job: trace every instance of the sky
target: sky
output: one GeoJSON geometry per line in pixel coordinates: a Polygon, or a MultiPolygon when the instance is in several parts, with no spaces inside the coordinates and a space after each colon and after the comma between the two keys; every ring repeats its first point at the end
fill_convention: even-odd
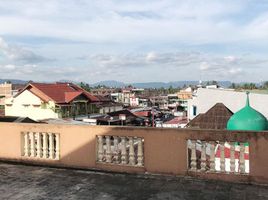
{"type": "Polygon", "coordinates": [[[229,80],[235,82],[257,82],[268,80],[268,0],[157,0],[33,0],[0,0],[0,78],[40,81],[51,81],[68,80],[91,83],[107,80],[116,80],[128,83],[137,82],[144,82],[194,80],[229,80]]]}

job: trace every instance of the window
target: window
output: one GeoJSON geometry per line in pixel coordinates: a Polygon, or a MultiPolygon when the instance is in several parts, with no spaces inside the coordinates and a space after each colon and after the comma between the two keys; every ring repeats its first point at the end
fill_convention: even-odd
{"type": "Polygon", "coordinates": [[[196,116],[197,114],[197,106],[193,106],[193,116],[196,116]]]}
{"type": "Polygon", "coordinates": [[[40,107],[40,105],[34,104],[33,103],[33,107],[38,108],[40,107]]]}
{"type": "Polygon", "coordinates": [[[43,109],[47,109],[47,104],[43,102],[42,104],[41,102],[41,108],[43,109]]]}

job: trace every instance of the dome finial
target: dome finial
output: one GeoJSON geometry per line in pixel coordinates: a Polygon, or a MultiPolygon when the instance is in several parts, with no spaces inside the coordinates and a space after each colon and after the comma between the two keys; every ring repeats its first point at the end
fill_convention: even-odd
{"type": "Polygon", "coordinates": [[[246,93],[247,96],[246,105],[247,106],[249,107],[250,106],[249,97],[250,92],[248,90],[246,93]]]}

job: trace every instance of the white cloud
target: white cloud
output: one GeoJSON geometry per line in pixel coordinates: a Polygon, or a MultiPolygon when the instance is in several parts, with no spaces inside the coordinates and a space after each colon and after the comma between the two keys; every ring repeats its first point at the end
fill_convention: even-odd
{"type": "Polygon", "coordinates": [[[150,62],[154,61],[157,57],[156,53],[154,52],[149,52],[146,56],[146,61],[150,62]]]}
{"type": "Polygon", "coordinates": [[[10,2],[7,1],[1,4],[0,9],[4,14],[0,15],[0,34],[24,35],[29,36],[40,36],[82,41],[113,41],[129,43],[148,40],[161,41],[176,41],[199,44],[200,43],[243,41],[255,39],[263,39],[267,32],[267,23],[264,16],[255,22],[250,21],[245,24],[236,24],[230,17],[230,15],[240,14],[243,10],[246,4],[242,1],[211,1],[207,0],[198,2],[193,0],[187,1],[178,1],[174,0],[160,1],[115,1],[111,0],[105,1],[64,1],[60,0],[56,1],[49,0],[45,1],[37,1],[29,0],[27,3],[16,0],[10,2]]]}
{"type": "Polygon", "coordinates": [[[0,2],[0,34],[12,44],[0,38],[1,69],[5,70],[5,75],[29,78],[34,77],[42,80],[51,79],[79,79],[83,80],[92,79],[112,79],[123,78],[128,80],[131,75],[137,80],[149,78],[158,80],[199,79],[200,73],[205,77],[214,77],[226,78],[233,77],[252,78],[251,74],[254,67],[259,75],[268,67],[266,56],[268,41],[268,8],[262,5],[262,0],[255,2],[239,0],[235,1],[229,0],[204,0],[200,1],[190,0],[186,1],[180,0],[150,0],[146,1],[138,0],[134,1],[126,0],[100,0],[96,1],[76,0],[29,0],[25,1],[17,0],[0,2]],[[54,57],[58,60],[51,65],[46,57],[54,57]],[[16,45],[16,40],[27,45],[16,45]],[[54,44],[62,40],[65,45],[54,44]],[[253,56],[240,56],[248,52],[253,56]],[[256,9],[257,4],[262,8],[256,9]],[[139,74],[134,77],[138,70],[139,74]],[[50,39],[50,42],[43,42],[50,39]],[[261,52],[261,57],[257,54],[261,52]],[[249,74],[243,77],[241,75],[249,74]]]}
{"type": "Polygon", "coordinates": [[[227,56],[223,58],[229,63],[235,63],[240,60],[239,59],[239,58],[235,56],[227,56]]]}
{"type": "Polygon", "coordinates": [[[86,56],[90,62],[99,67],[106,68],[112,68],[116,69],[121,68],[125,69],[132,68],[138,68],[159,67],[176,68],[185,67],[200,62],[200,54],[196,52],[186,52],[168,53],[164,53],[148,52],[150,53],[130,54],[101,54],[86,56]]]}
{"type": "Polygon", "coordinates": [[[234,75],[238,75],[244,72],[243,71],[241,68],[230,68],[228,72],[229,74],[234,75]]]}
{"type": "Polygon", "coordinates": [[[206,62],[202,62],[200,65],[200,70],[203,71],[209,70],[211,67],[211,65],[210,64],[206,62]]]}
{"type": "Polygon", "coordinates": [[[22,61],[28,63],[41,62],[48,59],[42,56],[36,54],[30,50],[17,46],[7,44],[3,39],[3,38],[0,37],[0,53],[2,52],[3,54],[8,60],[13,61],[22,61]]]}

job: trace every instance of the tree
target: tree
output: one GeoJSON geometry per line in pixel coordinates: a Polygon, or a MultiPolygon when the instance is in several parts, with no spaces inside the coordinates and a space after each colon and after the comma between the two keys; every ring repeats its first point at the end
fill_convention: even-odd
{"type": "Polygon", "coordinates": [[[88,83],[80,82],[80,84],[79,84],[81,88],[89,92],[90,92],[91,88],[88,83]]]}
{"type": "Polygon", "coordinates": [[[206,86],[211,85],[218,85],[218,82],[214,80],[210,81],[208,81],[206,82],[206,86]]]}
{"type": "Polygon", "coordinates": [[[265,81],[263,84],[263,88],[266,89],[268,89],[268,81],[265,81]]]}
{"type": "Polygon", "coordinates": [[[250,90],[257,89],[257,87],[255,83],[251,83],[250,82],[249,87],[250,90]]]}
{"type": "Polygon", "coordinates": [[[236,89],[237,87],[238,86],[234,83],[233,82],[229,88],[236,89]]]}
{"type": "Polygon", "coordinates": [[[214,80],[211,82],[211,85],[218,85],[218,82],[214,80]]]}

